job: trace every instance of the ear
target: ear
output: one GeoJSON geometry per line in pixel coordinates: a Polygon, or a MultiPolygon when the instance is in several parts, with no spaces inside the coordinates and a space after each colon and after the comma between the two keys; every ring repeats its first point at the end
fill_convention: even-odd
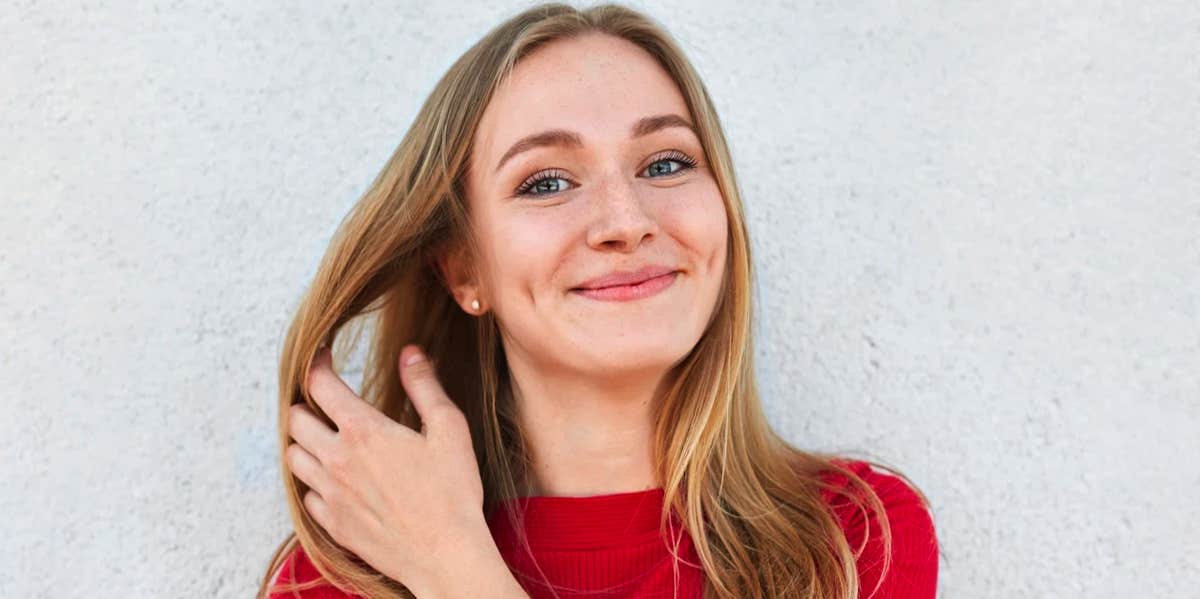
{"type": "Polygon", "coordinates": [[[477,315],[481,314],[487,309],[481,294],[481,289],[473,262],[461,246],[455,246],[439,253],[435,261],[443,282],[448,291],[463,310],[470,314],[477,315]],[[479,309],[472,309],[472,301],[478,301],[479,309]]]}

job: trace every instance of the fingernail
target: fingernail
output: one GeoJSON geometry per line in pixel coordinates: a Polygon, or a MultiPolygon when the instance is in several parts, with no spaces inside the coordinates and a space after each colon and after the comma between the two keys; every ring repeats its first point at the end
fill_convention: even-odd
{"type": "Polygon", "coordinates": [[[412,353],[405,361],[405,366],[410,366],[424,360],[424,356],[421,351],[417,350],[412,353]]]}

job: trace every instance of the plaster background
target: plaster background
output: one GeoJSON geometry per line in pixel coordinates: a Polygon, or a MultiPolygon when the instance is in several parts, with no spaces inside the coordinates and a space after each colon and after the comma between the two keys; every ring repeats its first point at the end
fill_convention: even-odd
{"type": "MultiPolygon", "coordinates": [[[[804,447],[866,452],[901,468],[932,498],[942,551],[940,597],[1183,597],[1200,581],[1200,465],[1200,5],[1185,1],[1048,2],[816,2],[639,4],[681,40],[718,103],[745,195],[758,272],[758,367],[769,416],[787,436],[804,447]]],[[[399,141],[438,75],[486,30],[525,3],[380,3],[191,2],[9,2],[0,7],[0,381],[5,418],[0,418],[0,597],[250,597],[271,553],[290,529],[276,464],[275,363],[283,330],[333,231],[399,141]]]]}

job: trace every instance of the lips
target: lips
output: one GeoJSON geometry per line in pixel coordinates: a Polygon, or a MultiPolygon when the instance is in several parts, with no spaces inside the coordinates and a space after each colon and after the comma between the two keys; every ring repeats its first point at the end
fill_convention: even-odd
{"type": "Polygon", "coordinates": [[[679,276],[679,271],[671,271],[665,274],[647,279],[634,284],[626,284],[595,288],[578,288],[571,291],[575,294],[593,300],[607,302],[625,302],[649,298],[663,292],[672,286],[679,276]]]}
{"type": "Polygon", "coordinates": [[[661,265],[647,265],[636,270],[630,271],[623,271],[619,270],[611,272],[603,276],[585,281],[574,289],[595,290],[610,287],[636,285],[651,279],[674,273],[676,269],[661,265]]]}

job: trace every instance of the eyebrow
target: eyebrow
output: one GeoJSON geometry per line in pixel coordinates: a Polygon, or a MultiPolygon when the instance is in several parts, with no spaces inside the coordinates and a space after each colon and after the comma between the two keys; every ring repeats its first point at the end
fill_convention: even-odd
{"type": "MultiPolygon", "coordinates": [[[[538,147],[549,146],[557,146],[573,148],[583,147],[583,141],[578,133],[562,129],[552,129],[527,136],[514,143],[501,158],[493,171],[497,173],[506,162],[518,154],[538,147]]],[[[631,128],[630,137],[635,138],[641,137],[662,129],[673,127],[682,127],[690,130],[699,137],[694,125],[686,119],[676,114],[664,114],[640,118],[631,128]]]]}

